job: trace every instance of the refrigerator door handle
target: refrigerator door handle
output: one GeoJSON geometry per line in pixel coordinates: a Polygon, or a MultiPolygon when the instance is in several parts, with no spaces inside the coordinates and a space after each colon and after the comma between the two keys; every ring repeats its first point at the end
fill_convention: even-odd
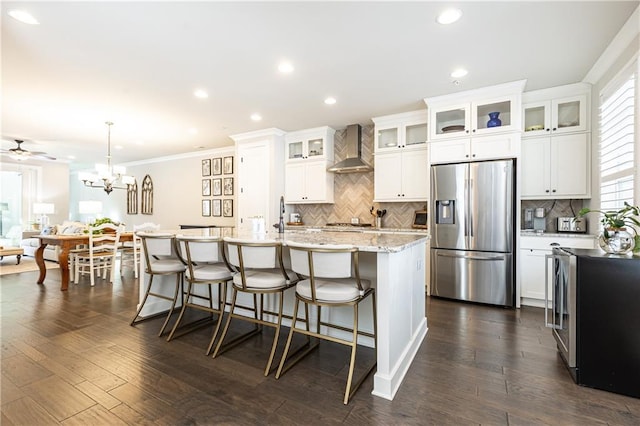
{"type": "Polygon", "coordinates": [[[467,194],[468,217],[469,229],[469,236],[472,237],[474,236],[473,223],[474,219],[473,214],[473,209],[471,204],[472,200],[473,183],[473,179],[469,179],[468,183],[467,194]]]}
{"type": "MultiPolygon", "coordinates": [[[[464,203],[465,207],[464,222],[464,236],[467,237],[468,235],[468,218],[469,210],[467,202],[468,202],[468,179],[465,178],[464,183],[464,203]]],[[[468,245],[467,241],[464,242],[468,245]]]]}
{"type": "Polygon", "coordinates": [[[474,260],[487,261],[501,261],[505,260],[505,256],[501,255],[488,256],[466,255],[457,254],[443,253],[439,252],[436,256],[455,258],[474,260]]]}

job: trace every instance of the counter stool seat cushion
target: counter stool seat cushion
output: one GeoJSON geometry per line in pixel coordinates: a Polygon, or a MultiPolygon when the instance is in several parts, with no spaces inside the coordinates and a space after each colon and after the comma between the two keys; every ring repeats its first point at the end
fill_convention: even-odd
{"type": "Polygon", "coordinates": [[[183,272],[186,270],[186,266],[178,259],[175,258],[171,259],[168,258],[166,259],[150,260],[150,266],[151,270],[155,273],[174,273],[183,272]]]}
{"type": "MultiPolygon", "coordinates": [[[[296,274],[289,270],[284,270],[289,278],[288,281],[284,279],[282,272],[279,268],[272,268],[274,269],[245,270],[246,285],[248,289],[275,289],[284,288],[294,280],[296,279],[296,274]]],[[[242,287],[242,277],[240,273],[234,275],[233,282],[237,287],[242,287]]]]}
{"type": "MultiPolygon", "coordinates": [[[[358,289],[356,280],[351,278],[335,279],[328,280],[319,278],[315,278],[315,287],[316,299],[321,302],[332,302],[337,303],[354,301],[363,295],[365,291],[371,287],[371,282],[365,279],[361,279],[361,284],[363,288],[362,292],[358,289]]],[[[299,282],[296,286],[296,292],[301,296],[308,299],[312,299],[311,284],[309,278],[299,282]]]]}
{"type": "Polygon", "coordinates": [[[187,278],[196,280],[205,281],[214,281],[227,280],[231,279],[231,273],[224,263],[217,263],[215,264],[208,264],[196,266],[193,269],[193,277],[191,277],[190,269],[187,269],[186,274],[187,278]]]}

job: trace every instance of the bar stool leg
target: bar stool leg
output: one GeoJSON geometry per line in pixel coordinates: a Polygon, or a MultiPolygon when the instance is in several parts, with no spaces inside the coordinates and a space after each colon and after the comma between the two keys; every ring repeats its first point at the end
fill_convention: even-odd
{"type": "Polygon", "coordinates": [[[182,273],[178,273],[176,276],[176,285],[173,300],[167,316],[163,325],[158,335],[159,337],[163,334],[165,329],[167,326],[171,316],[175,308],[178,297],[179,291],[182,295],[181,301],[184,306],[184,292],[181,279],[182,277],[182,273]]]}

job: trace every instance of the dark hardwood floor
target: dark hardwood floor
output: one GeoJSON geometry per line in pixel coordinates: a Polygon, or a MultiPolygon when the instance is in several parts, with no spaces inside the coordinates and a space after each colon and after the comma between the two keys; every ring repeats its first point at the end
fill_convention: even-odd
{"type": "MultiPolygon", "coordinates": [[[[93,289],[86,283],[70,286],[68,293],[59,291],[58,271],[49,271],[45,287],[36,285],[37,272],[2,276],[1,285],[2,390],[1,395],[1,425],[138,425],[253,424],[452,425],[482,424],[497,425],[596,425],[601,424],[640,425],[640,400],[575,385],[559,359],[550,332],[543,327],[543,311],[535,308],[509,310],[426,298],[429,332],[393,402],[371,396],[372,376],[367,379],[348,406],[341,404],[348,360],[347,348],[324,341],[319,349],[278,379],[261,374],[268,356],[273,330],[268,330],[215,359],[203,356],[212,328],[206,327],[168,343],[156,335],[162,320],[152,320],[133,327],[128,326],[137,302],[138,286],[130,273],[112,285],[99,280],[93,289]]],[[[364,349],[363,360],[372,358],[372,350],[364,349]]],[[[233,328],[238,333],[244,326],[236,324],[233,328]]]]}

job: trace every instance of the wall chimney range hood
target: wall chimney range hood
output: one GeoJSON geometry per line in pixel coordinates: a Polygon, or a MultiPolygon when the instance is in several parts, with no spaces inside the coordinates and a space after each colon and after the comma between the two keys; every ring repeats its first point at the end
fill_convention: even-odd
{"type": "Polygon", "coordinates": [[[327,169],[327,171],[337,173],[359,173],[372,171],[373,168],[361,160],[361,156],[362,140],[361,141],[362,130],[360,124],[356,124],[347,126],[345,139],[347,155],[346,159],[337,163],[331,167],[327,169]]]}

